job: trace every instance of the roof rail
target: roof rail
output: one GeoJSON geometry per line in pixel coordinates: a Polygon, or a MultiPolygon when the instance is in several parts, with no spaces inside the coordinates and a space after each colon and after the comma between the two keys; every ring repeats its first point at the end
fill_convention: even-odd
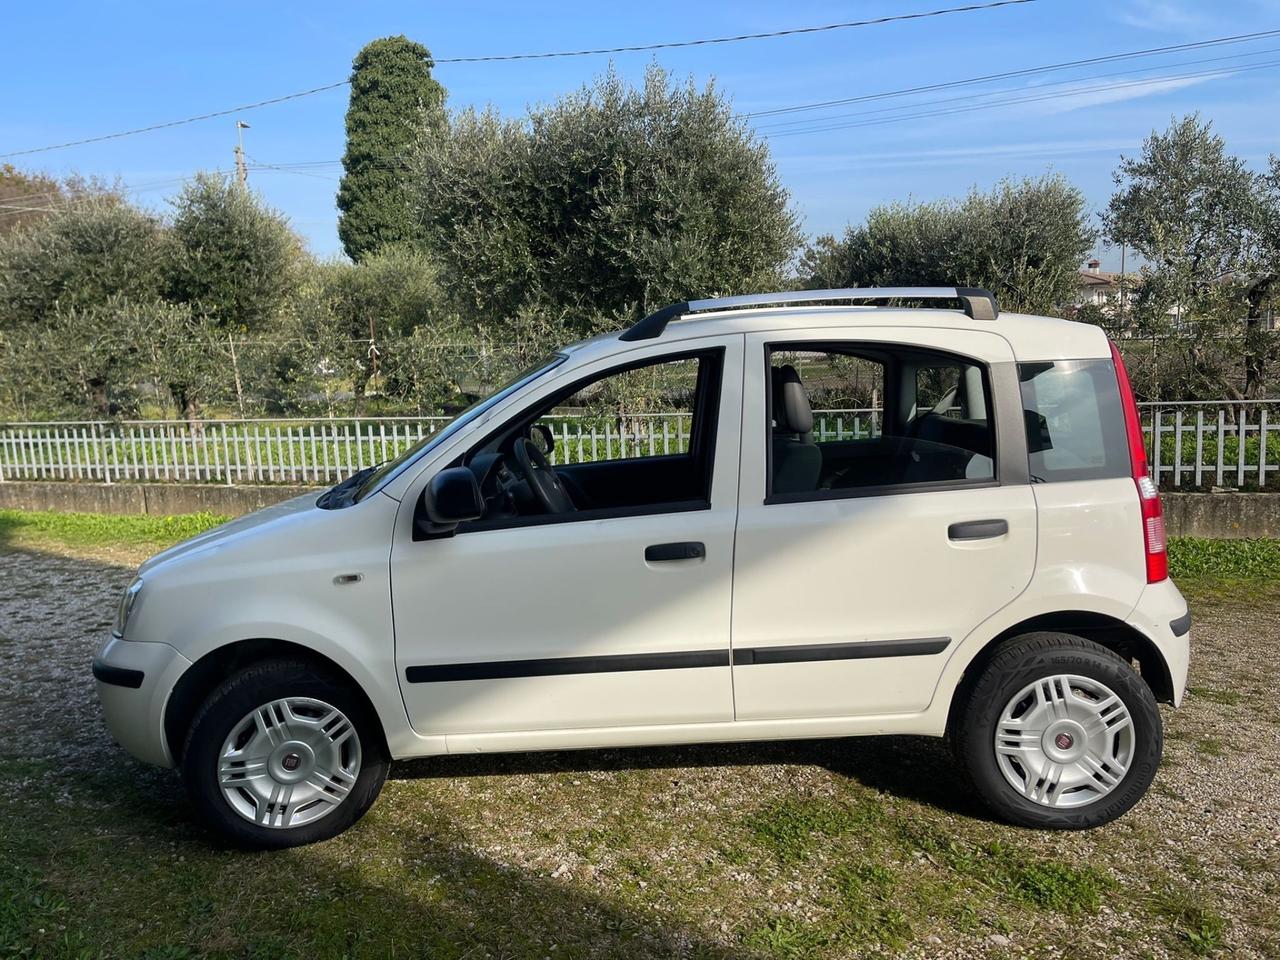
{"type": "Polygon", "coordinates": [[[713,310],[795,303],[835,302],[849,300],[912,299],[932,299],[961,300],[965,314],[974,319],[995,321],[1000,313],[994,294],[984,289],[961,287],[875,287],[796,291],[742,295],[674,303],[660,309],[642,319],[619,336],[621,341],[634,341],[658,338],[671,321],[691,313],[713,310]]]}

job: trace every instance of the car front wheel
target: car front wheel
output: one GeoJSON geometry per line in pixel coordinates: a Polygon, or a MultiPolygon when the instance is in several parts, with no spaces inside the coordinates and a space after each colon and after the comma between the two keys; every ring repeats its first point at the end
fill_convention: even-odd
{"type": "Polygon", "coordinates": [[[182,758],[183,778],[196,811],[222,838],[240,847],[279,849],[331,838],[355,823],[376,799],[387,774],[388,762],[376,720],[366,702],[347,682],[303,660],[273,660],[253,664],[229,678],[208,697],[193,719],[182,758]]]}
{"type": "Polygon", "coordinates": [[[1010,640],[999,649],[969,691],[952,732],[953,745],[978,794],[1003,818],[1023,826],[1054,829],[1083,829],[1110,822],[1128,811],[1147,791],[1159,765],[1163,744],[1162,724],[1153,693],[1131,665],[1111,651],[1083,638],[1059,633],[1035,633],[1010,640]]]}

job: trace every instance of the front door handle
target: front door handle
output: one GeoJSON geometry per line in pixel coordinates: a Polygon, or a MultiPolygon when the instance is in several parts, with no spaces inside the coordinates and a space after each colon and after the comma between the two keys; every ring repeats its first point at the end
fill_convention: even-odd
{"type": "Polygon", "coordinates": [[[1008,522],[1003,519],[988,519],[954,523],[948,526],[948,538],[953,541],[969,541],[994,538],[1008,534],[1008,522]]]}
{"type": "Polygon", "coordinates": [[[660,562],[680,560],[697,559],[705,557],[706,552],[704,542],[674,542],[651,545],[645,549],[645,560],[649,562],[660,562]]]}

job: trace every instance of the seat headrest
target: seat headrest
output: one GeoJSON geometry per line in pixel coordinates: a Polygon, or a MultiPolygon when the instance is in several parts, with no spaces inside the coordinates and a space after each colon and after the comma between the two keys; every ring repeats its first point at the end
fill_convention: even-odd
{"type": "Polygon", "coordinates": [[[773,416],[778,432],[805,434],[813,429],[813,417],[807,394],[799,375],[792,365],[771,368],[771,376],[773,396],[773,416]]]}

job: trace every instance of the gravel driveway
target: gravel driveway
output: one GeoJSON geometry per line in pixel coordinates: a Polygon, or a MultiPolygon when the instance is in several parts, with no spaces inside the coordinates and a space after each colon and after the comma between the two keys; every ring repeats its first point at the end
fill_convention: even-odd
{"type": "Polygon", "coordinates": [[[87,666],[138,557],[126,551],[31,552],[0,548],[0,787],[0,957],[27,947],[40,956],[346,955],[567,956],[1185,956],[1280,957],[1280,708],[1277,704],[1280,586],[1189,587],[1196,619],[1191,689],[1183,710],[1165,710],[1167,758],[1149,797],[1120,822],[1090,833],[1043,834],[994,824],[961,792],[946,752],[935,742],[909,738],[443,759],[399,764],[373,812],[355,830],[325,845],[266,856],[217,851],[191,822],[175,776],[134,764],[113,744],[102,725],[87,666]]]}

